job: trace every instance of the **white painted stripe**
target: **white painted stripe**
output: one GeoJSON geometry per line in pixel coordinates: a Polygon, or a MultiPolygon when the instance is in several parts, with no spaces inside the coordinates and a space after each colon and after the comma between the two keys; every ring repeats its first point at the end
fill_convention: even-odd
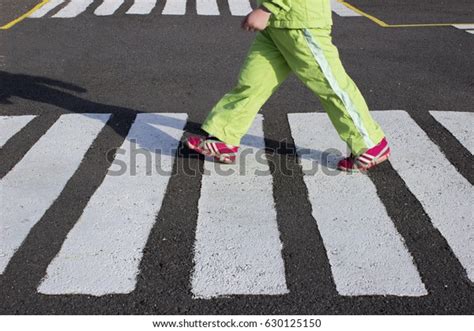
{"type": "Polygon", "coordinates": [[[35,116],[26,115],[24,116],[0,116],[0,148],[13,136],[18,132],[32,120],[35,116]]]}
{"type": "Polygon", "coordinates": [[[453,25],[455,28],[465,30],[469,30],[474,29],[474,24],[456,24],[458,25],[453,25]]]}
{"type": "MultiPolygon", "coordinates": [[[[365,158],[370,161],[371,160],[375,158],[376,157],[372,155],[367,153],[362,153],[364,154],[359,155],[365,158]]],[[[380,153],[379,151],[379,154],[383,154],[382,150],[380,153]]],[[[384,151],[386,148],[383,149],[383,150],[384,151]]]]}
{"type": "Polygon", "coordinates": [[[38,10],[29,15],[30,18],[39,18],[44,16],[49,12],[57,7],[61,4],[65,2],[65,0],[50,0],[49,2],[44,5],[38,10]]]}
{"type": "Polygon", "coordinates": [[[284,264],[281,253],[282,245],[279,238],[272,189],[272,178],[271,174],[260,175],[256,171],[270,171],[265,157],[258,153],[263,153],[264,144],[262,123],[264,117],[258,115],[248,135],[243,138],[240,151],[240,161],[233,165],[223,165],[209,161],[205,161],[205,169],[210,173],[203,175],[196,232],[195,253],[195,268],[192,278],[192,292],[196,298],[209,298],[219,296],[244,294],[251,295],[263,294],[268,295],[284,294],[288,292],[285,279],[284,264]],[[222,174],[233,170],[232,174],[222,174]]]}
{"type": "Polygon", "coordinates": [[[331,5],[332,11],[336,13],[338,15],[344,17],[354,17],[361,16],[360,14],[350,9],[340,2],[336,0],[331,0],[331,5]]]}
{"type": "Polygon", "coordinates": [[[365,126],[350,96],[339,84],[334,75],[331,67],[325,56],[323,49],[319,44],[317,38],[314,38],[310,30],[306,29],[303,29],[303,33],[307,43],[313,55],[315,60],[320,67],[325,77],[334,91],[335,93],[344,105],[348,114],[355,126],[362,136],[367,147],[370,148],[376,145],[371,139],[365,126]]]}
{"type": "Polygon", "coordinates": [[[151,13],[151,12],[154,8],[156,5],[157,0],[134,0],[134,3],[125,14],[145,15],[151,13]]]}
{"type": "Polygon", "coordinates": [[[434,225],[446,239],[452,250],[466,270],[470,280],[474,282],[474,232],[473,217],[474,193],[472,185],[464,178],[446,158],[440,150],[405,111],[392,111],[390,112],[374,112],[375,117],[383,127],[392,148],[391,164],[420,202],[434,225]]]}
{"type": "Polygon", "coordinates": [[[466,112],[457,112],[435,111],[430,111],[430,114],[450,132],[459,142],[473,154],[474,154],[474,113],[466,112]]]}
{"type": "Polygon", "coordinates": [[[249,0],[228,0],[229,10],[230,8],[231,15],[236,16],[245,16],[249,14],[252,10],[252,8],[249,0]]]}
{"type": "Polygon", "coordinates": [[[466,30],[466,32],[471,33],[469,34],[474,34],[474,30],[466,30]]]}
{"type": "Polygon", "coordinates": [[[386,295],[417,296],[426,295],[427,293],[412,259],[378,195],[375,186],[369,178],[362,174],[350,174],[341,172],[335,169],[337,162],[342,157],[335,154],[347,154],[347,148],[337,134],[325,113],[288,114],[291,131],[301,159],[301,164],[305,173],[304,180],[308,190],[313,216],[317,222],[328,256],[337,290],[341,295],[353,296],[360,295],[386,295]],[[328,154],[333,150],[327,163],[321,161],[323,154],[328,154]],[[326,164],[322,168],[321,163],[326,164]]]}
{"type": "Polygon", "coordinates": [[[98,7],[96,9],[94,12],[95,15],[100,16],[106,16],[113,15],[119,8],[124,2],[124,0],[103,0],[102,4],[98,7]]]}
{"type": "Polygon", "coordinates": [[[164,8],[162,12],[163,15],[184,15],[186,12],[186,0],[166,0],[166,3],[164,8]]]}
{"type": "Polygon", "coordinates": [[[75,17],[84,12],[94,1],[95,0],[71,0],[66,6],[57,13],[51,17],[58,18],[70,18],[75,17]]]}
{"type": "Polygon", "coordinates": [[[220,15],[220,14],[216,0],[196,0],[196,5],[197,13],[198,15],[209,16],[215,16],[220,15]]]}
{"type": "Polygon", "coordinates": [[[364,155],[360,155],[357,159],[363,162],[364,163],[369,164],[371,161],[371,159],[367,157],[364,157],[364,155]]]}
{"type": "Polygon", "coordinates": [[[60,251],[48,267],[46,276],[38,288],[40,293],[49,294],[88,294],[97,296],[115,293],[128,293],[134,290],[144,247],[162,204],[170,176],[156,171],[154,166],[159,166],[161,170],[171,173],[176,150],[187,118],[186,114],[139,114],[110,169],[104,181],[91,198],[78,221],[68,235],[60,251]],[[116,173],[121,167],[126,165],[126,171],[120,175],[116,173]],[[136,167],[130,161],[136,159],[136,167]],[[142,155],[145,150],[148,156],[142,155]],[[137,148],[142,153],[136,153],[137,148]],[[132,146],[131,141],[137,142],[132,146]]]}
{"type": "Polygon", "coordinates": [[[33,226],[38,222],[49,207],[57,198],[70,178],[74,174],[87,150],[108,119],[109,114],[68,114],[61,117],[38,141],[15,167],[0,181],[0,186],[2,210],[2,216],[0,220],[0,274],[3,273],[10,259],[26,237],[33,226]]]}

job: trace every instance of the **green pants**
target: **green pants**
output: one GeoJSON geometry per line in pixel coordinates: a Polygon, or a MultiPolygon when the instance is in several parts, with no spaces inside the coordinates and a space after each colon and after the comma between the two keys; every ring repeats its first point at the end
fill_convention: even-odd
{"type": "Polygon", "coordinates": [[[257,34],[240,73],[237,85],[218,102],[209,114],[202,126],[205,131],[226,143],[239,146],[241,139],[249,129],[256,115],[264,103],[287,77],[293,71],[308,88],[317,95],[341,138],[345,141],[354,154],[358,155],[377,144],[385,136],[380,127],[371,117],[366,102],[355,84],[345,71],[339,58],[338,50],[332,43],[329,29],[281,29],[269,27],[257,34]]]}

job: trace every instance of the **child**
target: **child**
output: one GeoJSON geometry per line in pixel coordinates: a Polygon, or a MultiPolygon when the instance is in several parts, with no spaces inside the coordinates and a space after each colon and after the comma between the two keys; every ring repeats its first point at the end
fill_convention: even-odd
{"type": "Polygon", "coordinates": [[[357,87],[345,71],[340,61],[337,48],[332,44],[331,35],[332,16],[329,0],[260,0],[259,7],[251,12],[242,23],[242,28],[248,31],[258,31],[239,76],[237,85],[217,103],[207,117],[201,128],[210,135],[206,139],[192,135],[187,140],[188,147],[202,154],[215,157],[219,162],[230,163],[235,161],[241,138],[246,134],[260,108],[291,72],[295,73],[311,91],[317,95],[341,138],[345,141],[352,153],[338,163],[338,169],[346,171],[366,170],[386,160],[391,152],[380,126],[372,119],[365,101],[357,87]]]}

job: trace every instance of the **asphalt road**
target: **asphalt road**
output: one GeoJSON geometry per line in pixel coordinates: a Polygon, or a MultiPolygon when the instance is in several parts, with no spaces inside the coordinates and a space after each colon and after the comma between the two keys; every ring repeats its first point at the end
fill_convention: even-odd
{"type": "MultiPolygon", "coordinates": [[[[390,163],[383,164],[368,175],[397,230],[412,256],[428,294],[421,296],[387,295],[342,295],[338,293],[322,238],[313,216],[307,188],[295,153],[287,113],[322,112],[320,102],[294,77],[289,78],[263,108],[265,145],[270,150],[286,139],[288,149],[267,154],[272,173],[274,198],[288,293],[279,295],[235,295],[205,299],[193,299],[190,278],[194,266],[193,257],[204,160],[182,149],[177,156],[162,205],[144,248],[135,289],[130,293],[95,296],[83,294],[49,295],[38,293],[38,286],[69,232],[75,225],[91,196],[102,183],[110,163],[106,152],[121,145],[138,113],[187,113],[186,131],[197,132],[209,109],[233,85],[254,34],[239,30],[241,17],[232,16],[224,1],[219,3],[220,16],[195,15],[195,0],[187,1],[186,15],[172,16],[160,15],[165,5],[160,1],[150,15],[126,15],[126,10],[133,1],[127,1],[113,16],[101,17],[92,14],[100,3],[96,1],[85,12],[74,18],[28,18],[9,29],[0,31],[0,116],[38,115],[0,149],[0,175],[4,178],[62,114],[75,113],[102,113],[114,114],[98,136],[60,195],[31,230],[0,276],[0,313],[5,314],[472,314],[474,310],[473,285],[460,261],[410,188],[390,163]],[[294,172],[291,177],[282,173],[283,164],[294,172]],[[194,169],[198,175],[189,176],[185,170],[194,169]]],[[[383,28],[365,17],[341,17],[334,13],[333,37],[347,71],[358,85],[372,110],[405,110],[471,186],[474,181],[471,152],[428,112],[432,110],[472,112],[474,103],[474,35],[451,26],[404,28],[383,28]]],[[[411,7],[404,1],[353,1],[359,7],[391,24],[422,23],[474,23],[470,1],[449,1],[449,11],[442,15],[425,1],[411,7]]],[[[2,1],[0,25],[6,24],[33,6],[35,1],[2,1]]]]}

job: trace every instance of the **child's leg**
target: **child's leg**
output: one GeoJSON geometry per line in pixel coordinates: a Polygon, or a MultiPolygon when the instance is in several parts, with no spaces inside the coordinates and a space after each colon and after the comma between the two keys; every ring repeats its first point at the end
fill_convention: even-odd
{"type": "Polygon", "coordinates": [[[320,99],[333,124],[341,137],[348,145],[354,155],[358,155],[375,146],[383,139],[384,133],[371,116],[366,103],[358,88],[345,71],[339,58],[338,50],[332,43],[329,29],[299,29],[291,30],[269,28],[269,33],[276,45],[280,50],[292,70],[320,99]]]}
{"type": "Polygon", "coordinates": [[[201,127],[211,135],[228,144],[239,146],[242,137],[247,133],[257,113],[265,102],[285,79],[289,75],[290,70],[286,61],[267,33],[268,32],[264,31],[258,33],[254,42],[251,47],[246,60],[241,70],[237,84],[234,89],[225,95],[214,107],[201,127]]]}

